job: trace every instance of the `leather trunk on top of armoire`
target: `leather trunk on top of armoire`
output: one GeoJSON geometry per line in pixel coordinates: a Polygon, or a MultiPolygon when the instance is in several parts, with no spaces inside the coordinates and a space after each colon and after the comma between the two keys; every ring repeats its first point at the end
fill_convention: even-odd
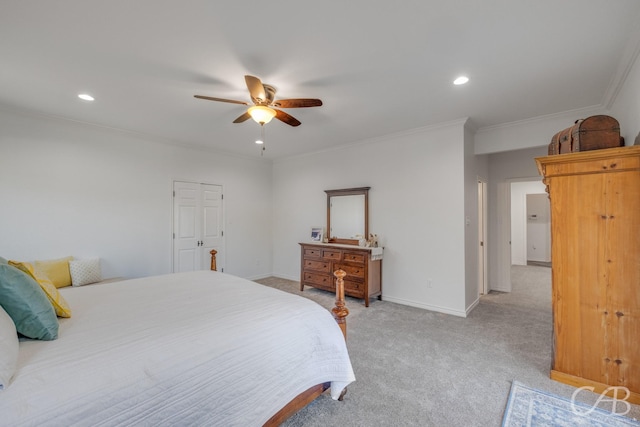
{"type": "Polygon", "coordinates": [[[624,146],[624,140],[620,135],[620,127],[619,123],[615,118],[605,115],[595,115],[584,119],[576,120],[573,126],[564,129],[553,136],[548,151],[548,155],[560,154],[564,154],[572,152],[587,151],[599,149],[612,148],[624,146]]]}
{"type": "Polygon", "coordinates": [[[552,238],[552,271],[553,355],[551,378],[575,386],[591,386],[597,394],[612,386],[626,387],[630,392],[629,401],[638,404],[640,400],[640,146],[589,151],[537,158],[538,169],[543,176],[550,197],[552,238]]]}

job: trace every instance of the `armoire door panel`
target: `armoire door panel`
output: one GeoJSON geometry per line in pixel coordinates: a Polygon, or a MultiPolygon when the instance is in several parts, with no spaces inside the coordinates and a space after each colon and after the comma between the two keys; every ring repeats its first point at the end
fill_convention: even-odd
{"type": "Polygon", "coordinates": [[[608,240],[615,242],[619,242],[619,246],[609,246],[606,254],[609,282],[607,297],[610,317],[612,371],[612,380],[624,385],[633,390],[640,390],[640,255],[640,194],[640,171],[626,171],[622,172],[607,174],[607,197],[609,201],[608,220],[608,240]],[[637,185],[625,186],[624,182],[635,182],[637,185]]]}
{"type": "Polygon", "coordinates": [[[594,337],[588,333],[594,328],[601,328],[600,310],[602,309],[600,302],[604,296],[604,286],[595,286],[596,292],[590,285],[596,277],[600,281],[604,281],[603,272],[598,261],[598,248],[604,236],[604,225],[601,216],[605,210],[604,203],[595,199],[582,208],[584,198],[590,193],[603,189],[603,178],[591,175],[578,175],[549,180],[549,189],[551,200],[553,274],[554,282],[554,300],[563,301],[580,301],[579,304],[560,305],[554,316],[554,330],[557,348],[562,349],[555,355],[554,368],[578,376],[601,377],[602,366],[590,359],[593,352],[585,352],[579,357],[571,357],[575,348],[600,348],[603,344],[603,337],[594,337]],[[564,204],[552,203],[555,199],[564,200],[564,204]]]}

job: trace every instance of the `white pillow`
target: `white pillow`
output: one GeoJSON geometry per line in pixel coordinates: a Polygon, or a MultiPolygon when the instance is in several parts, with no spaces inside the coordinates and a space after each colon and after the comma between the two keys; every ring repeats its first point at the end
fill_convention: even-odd
{"type": "Polygon", "coordinates": [[[0,347],[3,351],[0,351],[0,390],[6,389],[9,385],[10,381],[13,376],[17,366],[19,350],[19,340],[14,322],[4,309],[0,305],[0,347]]]}
{"type": "Polygon", "coordinates": [[[69,261],[69,267],[71,278],[72,286],[81,286],[101,281],[102,278],[99,258],[92,258],[94,259],[73,260],[69,261]]]}

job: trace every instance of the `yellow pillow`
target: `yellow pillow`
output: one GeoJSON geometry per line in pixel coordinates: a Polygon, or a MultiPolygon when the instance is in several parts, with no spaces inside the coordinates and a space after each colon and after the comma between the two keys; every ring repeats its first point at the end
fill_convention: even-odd
{"type": "Polygon", "coordinates": [[[64,258],[49,260],[36,260],[34,266],[36,270],[41,272],[47,276],[55,286],[57,288],[71,286],[71,279],[69,267],[69,261],[73,260],[72,255],[64,258]]]}
{"type": "Polygon", "coordinates": [[[47,296],[54,308],[57,316],[62,317],[71,317],[71,310],[68,304],[48,277],[42,273],[35,270],[32,264],[25,262],[21,262],[9,261],[9,264],[14,266],[28,274],[36,280],[47,296]]]}

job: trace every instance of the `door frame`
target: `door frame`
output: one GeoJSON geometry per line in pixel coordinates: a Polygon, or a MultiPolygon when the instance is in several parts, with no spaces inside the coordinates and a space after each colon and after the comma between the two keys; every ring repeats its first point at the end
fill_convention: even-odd
{"type": "Polygon", "coordinates": [[[485,295],[489,292],[488,279],[488,263],[487,256],[488,252],[487,248],[488,232],[488,206],[487,202],[488,198],[487,192],[488,186],[487,181],[480,177],[477,177],[478,189],[478,252],[479,256],[478,263],[478,291],[479,295],[485,295]]]}

